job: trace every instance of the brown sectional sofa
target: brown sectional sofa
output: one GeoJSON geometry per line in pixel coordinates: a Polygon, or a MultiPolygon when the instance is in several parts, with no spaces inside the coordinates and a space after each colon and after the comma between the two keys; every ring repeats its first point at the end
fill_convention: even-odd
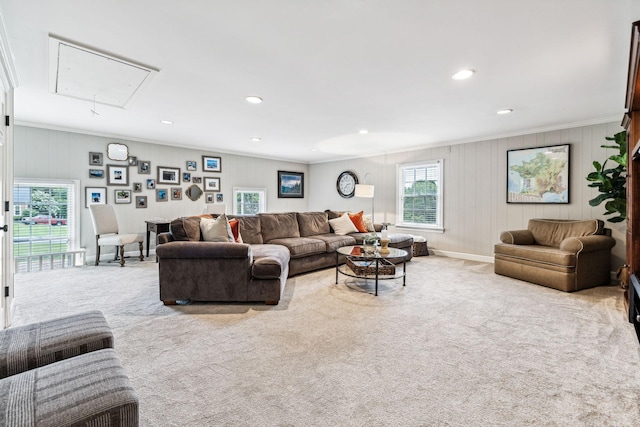
{"type": "Polygon", "coordinates": [[[610,230],[605,228],[602,220],[569,220],[531,219],[526,230],[505,231],[500,235],[501,243],[495,245],[495,259],[494,270],[496,274],[507,276],[568,292],[609,284],[611,263],[611,249],[615,244],[615,240],[610,235],[610,230]]]}
{"type": "MultiPolygon", "coordinates": [[[[204,215],[180,218],[172,221],[169,233],[159,234],[156,252],[159,262],[160,299],[167,305],[174,304],[179,300],[245,302],[264,302],[268,304],[277,304],[282,294],[287,278],[294,275],[334,266],[336,261],[336,249],[345,246],[361,244],[366,233],[352,233],[344,236],[333,233],[328,219],[338,216],[340,212],[326,211],[322,212],[306,212],[270,213],[236,217],[243,243],[209,242],[202,241],[200,230],[200,218],[205,217],[216,217],[216,215],[204,215]]],[[[407,250],[407,261],[412,257],[413,238],[409,235],[389,233],[390,246],[407,250]]],[[[341,255],[338,262],[345,262],[341,255]]]]}

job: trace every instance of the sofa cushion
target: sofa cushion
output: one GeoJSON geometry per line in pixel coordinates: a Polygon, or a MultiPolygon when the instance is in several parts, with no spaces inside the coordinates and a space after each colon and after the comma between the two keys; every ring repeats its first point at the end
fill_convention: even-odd
{"type": "Polygon", "coordinates": [[[250,247],[254,261],[252,265],[251,272],[252,277],[258,279],[279,279],[283,273],[287,268],[290,258],[289,250],[284,246],[272,244],[255,244],[250,247]]]}
{"type": "Polygon", "coordinates": [[[297,217],[300,235],[302,237],[314,236],[317,235],[330,233],[330,230],[327,213],[323,212],[306,212],[302,213],[298,212],[297,217]]]}
{"type": "Polygon", "coordinates": [[[170,224],[170,231],[175,241],[197,241],[201,240],[200,223],[200,218],[194,217],[184,217],[173,220],[170,224]]]}
{"type": "Polygon", "coordinates": [[[324,241],[313,238],[303,237],[298,237],[296,238],[288,238],[274,239],[269,242],[271,244],[275,244],[284,246],[289,250],[291,258],[298,258],[326,252],[326,245],[324,241]]]}
{"type": "Polygon", "coordinates": [[[353,213],[349,213],[348,215],[352,222],[359,232],[368,232],[367,228],[363,222],[363,211],[354,214],[353,213]]]}
{"type": "Polygon", "coordinates": [[[349,235],[340,235],[332,233],[327,233],[329,234],[316,235],[312,238],[324,241],[326,246],[326,253],[333,253],[339,248],[345,246],[355,245],[356,243],[355,238],[349,235]]]}
{"type": "Polygon", "coordinates": [[[553,247],[540,245],[522,245],[500,244],[495,244],[495,254],[511,258],[515,260],[530,261],[551,266],[575,267],[576,263],[576,253],[564,251],[553,247]]]}
{"type": "Polygon", "coordinates": [[[348,214],[346,211],[343,215],[338,218],[328,220],[335,234],[342,235],[346,235],[352,233],[358,232],[358,230],[351,220],[348,214]]]}
{"type": "Polygon", "coordinates": [[[235,242],[235,240],[232,231],[225,214],[221,214],[217,219],[202,218],[200,221],[200,227],[202,235],[202,240],[210,242],[235,242]]]}
{"type": "Polygon", "coordinates": [[[578,237],[598,234],[602,234],[604,223],[600,220],[560,220],[538,219],[531,219],[528,224],[528,228],[532,234],[536,244],[545,246],[558,247],[564,238],[573,237],[578,237]]]}
{"type": "Polygon", "coordinates": [[[288,213],[259,214],[261,226],[263,242],[266,243],[271,243],[272,240],[285,238],[300,237],[296,211],[288,213]]]}
{"type": "Polygon", "coordinates": [[[263,242],[260,217],[253,215],[251,216],[240,216],[236,218],[239,220],[239,227],[243,242],[249,244],[262,244],[263,242]]]}

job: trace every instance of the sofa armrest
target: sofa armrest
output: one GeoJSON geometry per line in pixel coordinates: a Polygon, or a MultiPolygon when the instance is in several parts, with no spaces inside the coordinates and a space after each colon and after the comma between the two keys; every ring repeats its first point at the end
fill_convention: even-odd
{"type": "Polygon", "coordinates": [[[505,231],[501,233],[500,238],[501,242],[503,243],[521,245],[532,245],[536,243],[530,230],[526,229],[524,230],[519,230],[505,231]]]}
{"type": "Polygon", "coordinates": [[[161,259],[221,259],[246,258],[251,257],[250,246],[247,244],[224,242],[210,242],[174,241],[160,245],[156,249],[156,255],[161,259]]]}
{"type": "Polygon", "coordinates": [[[560,245],[561,250],[575,253],[582,252],[591,252],[611,249],[616,243],[614,238],[604,235],[590,235],[592,236],[570,237],[563,240],[560,245]]]}
{"type": "Polygon", "coordinates": [[[165,232],[163,233],[159,233],[156,238],[157,244],[158,245],[174,241],[174,239],[173,235],[169,232],[165,232]]]}

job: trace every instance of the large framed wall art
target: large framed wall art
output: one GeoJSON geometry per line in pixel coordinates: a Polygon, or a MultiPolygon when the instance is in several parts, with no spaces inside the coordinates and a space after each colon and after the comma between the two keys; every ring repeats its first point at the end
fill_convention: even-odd
{"type": "Polygon", "coordinates": [[[569,184],[570,168],[570,144],[511,150],[507,150],[507,203],[534,204],[569,204],[570,188],[569,184]]]}

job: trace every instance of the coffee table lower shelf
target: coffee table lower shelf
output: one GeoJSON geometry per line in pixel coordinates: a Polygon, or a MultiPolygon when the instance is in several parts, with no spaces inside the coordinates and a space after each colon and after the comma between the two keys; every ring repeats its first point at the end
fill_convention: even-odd
{"type": "Polygon", "coordinates": [[[359,279],[375,279],[375,296],[378,296],[378,280],[393,280],[402,278],[403,282],[403,286],[406,286],[406,259],[403,255],[403,260],[402,264],[395,265],[386,259],[381,257],[346,256],[346,264],[339,265],[339,254],[336,252],[336,278],[335,283],[338,284],[338,280],[339,274],[359,279]],[[363,265],[364,262],[369,265],[363,265]]]}

